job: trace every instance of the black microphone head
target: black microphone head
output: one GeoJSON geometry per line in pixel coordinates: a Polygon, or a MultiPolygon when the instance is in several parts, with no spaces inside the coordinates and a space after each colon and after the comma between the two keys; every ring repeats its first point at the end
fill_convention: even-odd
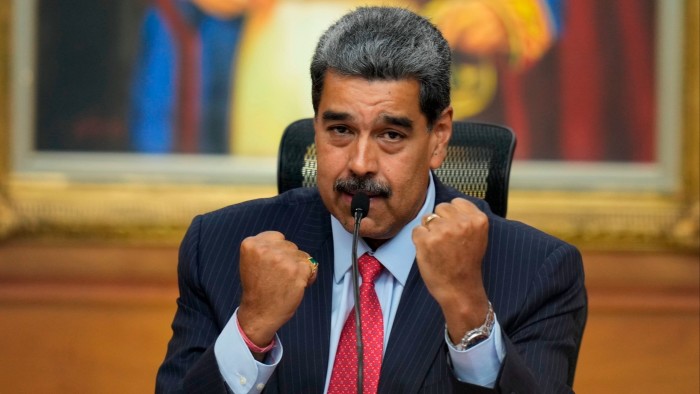
{"type": "Polygon", "coordinates": [[[358,192],[353,197],[351,203],[351,208],[350,212],[354,217],[357,211],[361,214],[361,219],[367,216],[369,209],[369,198],[366,193],[358,192]]]}

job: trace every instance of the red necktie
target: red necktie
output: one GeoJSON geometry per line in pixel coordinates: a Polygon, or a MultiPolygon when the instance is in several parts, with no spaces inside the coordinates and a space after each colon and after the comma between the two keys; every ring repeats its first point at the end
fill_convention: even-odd
{"type": "MultiPolygon", "coordinates": [[[[364,359],[363,380],[363,393],[377,393],[382,358],[384,337],[382,312],[374,286],[374,281],[381,272],[382,267],[379,261],[372,256],[365,254],[358,259],[359,271],[363,280],[359,290],[360,311],[361,315],[364,359]]],[[[355,317],[353,308],[342,330],[329,386],[329,394],[357,394],[357,358],[355,317]]]]}

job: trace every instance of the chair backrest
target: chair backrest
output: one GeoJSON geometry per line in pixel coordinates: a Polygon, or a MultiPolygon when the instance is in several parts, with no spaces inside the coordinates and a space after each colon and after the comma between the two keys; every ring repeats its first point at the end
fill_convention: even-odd
{"type": "MultiPolygon", "coordinates": [[[[495,125],[471,122],[455,121],[453,125],[453,132],[448,148],[447,156],[440,168],[436,169],[435,173],[443,183],[453,187],[466,194],[486,200],[495,214],[506,217],[510,170],[516,142],[515,135],[511,129],[495,125]]],[[[299,120],[289,125],[283,133],[279,149],[277,182],[279,194],[297,187],[314,187],[316,183],[316,150],[314,139],[313,118],[299,120]]]]}

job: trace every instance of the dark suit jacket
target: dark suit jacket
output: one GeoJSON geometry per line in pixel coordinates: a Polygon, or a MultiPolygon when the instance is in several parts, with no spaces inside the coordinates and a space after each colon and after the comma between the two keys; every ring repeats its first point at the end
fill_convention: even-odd
{"type": "MultiPolygon", "coordinates": [[[[156,392],[227,392],[227,386],[220,374],[213,350],[215,340],[239,304],[242,291],[239,282],[239,245],[244,238],[268,230],[276,230],[319,261],[318,280],[309,287],[294,317],[281,328],[278,334],[284,346],[283,358],[266,386],[265,393],[321,393],[324,388],[329,352],[333,250],[330,216],[315,188],[293,190],[273,198],[250,201],[196,217],[181,244],[178,270],[180,295],[167,354],[157,376],[156,392]]],[[[486,202],[468,197],[484,211],[490,219],[489,242],[483,264],[484,285],[503,331],[507,354],[500,372],[495,392],[541,393],[570,392],[587,310],[582,261],[576,248],[521,223],[506,220],[491,213],[486,202]]],[[[444,318],[437,303],[428,292],[414,263],[401,299],[383,361],[379,386],[380,393],[445,393],[454,392],[477,393],[494,391],[458,382],[453,376],[444,337],[444,318]]],[[[464,196],[436,180],[436,204],[464,196]]]]}

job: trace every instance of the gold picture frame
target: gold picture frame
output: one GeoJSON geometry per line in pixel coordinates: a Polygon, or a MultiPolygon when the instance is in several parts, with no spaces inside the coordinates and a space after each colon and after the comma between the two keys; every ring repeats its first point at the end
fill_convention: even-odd
{"type": "MultiPolygon", "coordinates": [[[[11,61],[17,49],[12,47],[12,1],[0,2],[0,237],[65,238],[141,243],[177,243],[194,215],[244,200],[275,195],[276,188],[269,179],[265,182],[244,181],[233,184],[140,180],[112,182],[75,181],[60,174],[35,177],[17,173],[14,168],[12,154],[12,79],[26,76],[11,73],[11,61]]],[[[697,251],[700,246],[698,223],[700,219],[699,171],[700,121],[698,48],[700,44],[698,1],[688,0],[684,2],[684,29],[681,134],[679,144],[682,149],[678,171],[679,185],[670,190],[630,191],[600,190],[555,190],[551,188],[527,189],[516,186],[510,189],[509,218],[525,222],[586,249],[625,250],[686,250],[697,251]]]]}

